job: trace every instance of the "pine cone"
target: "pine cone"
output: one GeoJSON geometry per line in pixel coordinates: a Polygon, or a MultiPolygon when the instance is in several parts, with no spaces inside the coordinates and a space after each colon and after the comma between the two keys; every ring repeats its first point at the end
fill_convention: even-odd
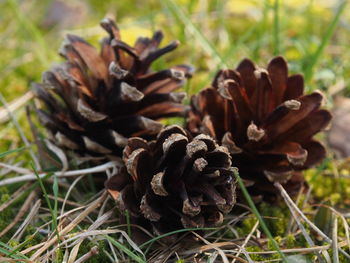
{"type": "Polygon", "coordinates": [[[175,116],[184,116],[185,108],[181,103],[186,93],[172,93],[183,84],[185,78],[190,76],[191,67],[182,65],[156,72],[150,72],[150,66],[154,60],[178,47],[177,40],[162,48],[158,48],[163,36],[160,31],[156,32],[151,39],[143,37],[138,38],[133,48],[121,41],[119,30],[114,21],[106,19],[101,22],[101,26],[109,33],[109,37],[102,39],[102,46],[100,55],[97,50],[80,37],[72,35],[67,36],[60,53],[67,61],[44,73],[43,78],[43,83],[34,85],[33,89],[37,97],[44,103],[46,107],[37,111],[41,121],[51,133],[53,141],[60,146],[77,151],[82,154],[89,154],[95,156],[120,156],[128,138],[132,136],[140,136],[146,138],[155,138],[163,125],[156,120],[163,118],[175,116]]]}
{"type": "Polygon", "coordinates": [[[159,134],[156,141],[147,142],[140,138],[130,138],[123,154],[123,158],[126,168],[106,182],[106,188],[117,202],[122,210],[128,210],[137,223],[142,225],[151,224],[156,233],[163,233],[186,227],[200,227],[221,224],[223,219],[223,215],[229,212],[235,203],[235,183],[230,155],[225,147],[217,145],[213,139],[206,135],[199,135],[193,138],[183,129],[175,125],[163,129],[159,134]]]}
{"type": "Polygon", "coordinates": [[[195,134],[203,132],[211,136],[228,148],[232,156],[233,165],[238,167],[242,178],[253,184],[249,191],[254,194],[272,195],[276,192],[272,182],[282,182],[290,193],[294,193],[299,190],[303,180],[300,171],[319,163],[326,156],[325,148],[311,137],[328,125],[331,119],[331,114],[326,110],[320,109],[323,96],[318,92],[303,96],[304,84],[303,76],[299,74],[288,76],[287,62],[281,57],[275,57],[268,65],[267,70],[258,68],[248,59],[243,60],[235,70],[222,70],[218,72],[211,86],[192,98],[191,103],[191,110],[187,125],[188,129],[195,134]]]}

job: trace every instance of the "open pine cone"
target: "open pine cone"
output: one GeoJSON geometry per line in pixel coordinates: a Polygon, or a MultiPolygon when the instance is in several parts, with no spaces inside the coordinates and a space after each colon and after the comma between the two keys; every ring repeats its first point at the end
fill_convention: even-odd
{"type": "Polygon", "coordinates": [[[41,121],[51,133],[53,141],[57,144],[80,153],[95,156],[120,156],[128,138],[132,136],[140,136],[146,138],[154,138],[163,126],[157,120],[162,118],[176,116],[184,116],[185,108],[181,103],[185,93],[172,93],[183,84],[185,78],[190,76],[191,67],[182,65],[156,72],[150,72],[150,66],[154,60],[178,47],[177,40],[162,48],[158,48],[163,36],[161,32],[156,32],[151,39],[146,37],[139,37],[133,48],[121,41],[119,30],[113,20],[106,19],[101,22],[101,26],[109,33],[109,37],[102,39],[102,46],[100,55],[97,50],[80,37],[72,35],[67,36],[60,53],[67,61],[44,73],[43,78],[43,83],[34,85],[33,89],[37,97],[44,102],[46,107],[37,111],[41,121]]]}
{"type": "Polygon", "coordinates": [[[126,168],[121,170],[106,182],[106,187],[119,206],[122,211],[128,210],[135,223],[151,226],[156,233],[162,233],[185,227],[200,227],[221,224],[223,219],[223,214],[230,212],[235,203],[235,183],[230,155],[226,148],[218,145],[213,139],[206,135],[199,135],[193,138],[183,129],[175,125],[163,129],[159,134],[156,141],[147,142],[140,138],[130,138],[123,154],[123,158],[126,168]]]}
{"type": "Polygon", "coordinates": [[[256,67],[253,62],[247,59],[243,60],[235,70],[223,70],[219,71],[210,87],[202,91],[196,96],[192,97],[191,104],[192,110],[186,127],[194,134],[205,133],[211,136],[228,148],[232,156],[233,165],[238,167],[242,178],[253,184],[249,189],[254,194],[262,194],[266,197],[277,192],[271,183],[276,182],[284,183],[287,190],[291,193],[295,193],[303,182],[300,171],[319,163],[325,156],[325,148],[311,137],[328,125],[331,119],[331,114],[326,110],[320,109],[323,96],[318,92],[303,96],[304,86],[303,76],[299,74],[288,76],[287,62],[281,57],[275,57],[268,65],[267,70],[256,67]]]}

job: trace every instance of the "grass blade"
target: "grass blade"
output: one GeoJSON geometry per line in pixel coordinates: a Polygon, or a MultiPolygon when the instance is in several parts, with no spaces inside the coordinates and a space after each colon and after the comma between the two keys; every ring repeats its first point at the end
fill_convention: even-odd
{"type": "Polygon", "coordinates": [[[280,30],[279,19],[279,9],[280,11],[279,4],[279,0],[275,0],[273,8],[274,18],[273,31],[274,49],[274,55],[279,55],[280,53],[280,45],[279,34],[280,30]]]}
{"type": "Polygon", "coordinates": [[[146,261],[145,260],[141,258],[126,247],[114,239],[108,236],[105,236],[109,241],[119,249],[126,253],[130,258],[131,259],[132,259],[136,262],[142,263],[146,263],[146,261]]]}
{"type": "Polygon", "coordinates": [[[184,232],[190,231],[207,230],[214,230],[217,228],[187,228],[185,229],[181,229],[174,231],[163,234],[156,237],[152,239],[147,241],[139,246],[141,248],[145,247],[146,246],[153,243],[157,240],[162,239],[164,237],[179,233],[184,232]]]}
{"type": "Polygon", "coordinates": [[[206,52],[215,60],[217,64],[221,66],[221,67],[228,68],[228,67],[224,60],[214,46],[202,33],[191,20],[189,16],[182,10],[180,6],[176,4],[173,0],[165,0],[164,3],[166,4],[167,8],[177,19],[177,20],[185,25],[186,29],[188,29],[191,34],[197,39],[199,44],[201,45],[205,52],[206,52]]]}
{"type": "Polygon", "coordinates": [[[274,249],[276,250],[283,261],[283,262],[287,262],[285,256],[281,251],[276,241],[273,237],[266,224],[255,205],[242,180],[239,175],[238,171],[236,170],[235,169],[234,174],[243,193],[248,203],[254,214],[257,218],[263,231],[270,241],[274,249]]]}
{"type": "Polygon", "coordinates": [[[10,154],[17,152],[19,152],[26,148],[27,147],[22,147],[18,148],[4,152],[5,153],[0,153],[0,158],[2,158],[10,154]]]}
{"type": "Polygon", "coordinates": [[[38,47],[36,50],[37,55],[40,60],[40,62],[46,67],[50,66],[47,57],[48,59],[48,48],[45,40],[40,30],[36,27],[34,23],[28,19],[30,16],[23,14],[20,9],[18,1],[14,0],[8,0],[8,2],[14,14],[14,18],[17,19],[18,22],[21,26],[23,28],[34,38],[36,43],[40,44],[40,50],[38,47]]]}
{"type": "Polygon", "coordinates": [[[339,6],[334,17],[326,31],[326,32],[323,37],[321,42],[317,49],[310,59],[307,64],[307,68],[305,70],[305,78],[306,82],[310,81],[311,77],[312,77],[313,71],[315,66],[322,54],[326,46],[333,35],[334,32],[344,11],[347,4],[347,1],[343,1],[339,6]]]}
{"type": "MultiPolygon", "coordinates": [[[[57,236],[57,240],[60,240],[59,235],[59,233],[57,225],[57,200],[54,208],[53,209],[47,193],[45,186],[44,186],[42,178],[39,175],[35,168],[33,163],[31,163],[31,164],[33,171],[37,178],[40,186],[43,192],[43,194],[44,196],[50,211],[52,218],[52,228],[54,229],[57,236]]],[[[57,190],[58,191],[58,185],[56,181],[57,187],[55,187],[55,182],[54,180],[54,184],[53,188],[55,189],[54,192],[57,190]]],[[[57,179],[57,177],[55,175],[55,180],[58,180],[57,179]]],[[[58,196],[58,192],[56,193],[58,196]]],[[[50,174],[53,175],[53,173],[50,174]]]]}
{"type": "Polygon", "coordinates": [[[0,246],[3,246],[1,247],[0,248],[0,255],[2,252],[2,254],[15,259],[27,259],[29,258],[24,255],[23,255],[6,244],[0,241],[0,246]]]}

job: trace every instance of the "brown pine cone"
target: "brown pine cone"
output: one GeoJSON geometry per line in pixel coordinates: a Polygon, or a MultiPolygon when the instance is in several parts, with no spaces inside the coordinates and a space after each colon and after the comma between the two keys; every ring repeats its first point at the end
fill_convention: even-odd
{"type": "Polygon", "coordinates": [[[67,60],[43,74],[43,83],[34,84],[34,91],[37,97],[43,102],[45,107],[37,111],[41,121],[51,133],[53,142],[65,148],[71,149],[77,152],[94,156],[121,156],[123,148],[126,144],[129,137],[136,136],[147,138],[155,138],[163,125],[156,120],[168,117],[179,116],[184,116],[186,109],[181,103],[186,93],[172,93],[179,88],[190,74],[191,68],[184,65],[177,66],[157,72],[150,72],[150,65],[159,57],[175,49],[178,45],[177,40],[162,48],[158,48],[164,35],[160,31],[156,32],[152,38],[142,37],[138,38],[133,48],[121,41],[120,32],[113,20],[106,19],[101,22],[101,26],[108,32],[109,37],[102,39],[102,47],[100,53],[83,39],[73,35],[68,35],[59,53],[67,60]]]}
{"type": "Polygon", "coordinates": [[[205,133],[211,136],[228,148],[232,156],[233,165],[238,167],[241,177],[253,184],[249,189],[252,194],[261,194],[268,198],[276,193],[273,182],[282,182],[290,193],[296,193],[303,182],[303,178],[300,172],[318,163],[324,158],[326,153],[325,148],[312,137],[328,125],[331,119],[331,114],[326,110],[320,109],[323,97],[318,91],[308,95],[304,95],[304,80],[301,74],[288,76],[287,62],[281,57],[275,57],[268,65],[267,70],[258,67],[251,61],[247,59],[243,60],[235,70],[222,70],[218,72],[211,86],[192,98],[190,116],[187,123],[187,128],[194,134],[205,133]]]}
{"type": "Polygon", "coordinates": [[[163,129],[159,134],[156,141],[147,142],[140,138],[130,138],[123,154],[123,158],[126,168],[121,170],[118,174],[114,176],[106,183],[106,187],[119,206],[122,211],[128,210],[135,222],[142,225],[151,225],[156,233],[163,233],[182,228],[210,226],[221,224],[223,220],[223,214],[230,212],[235,203],[235,183],[230,155],[225,147],[219,145],[210,137],[202,134],[193,138],[183,129],[175,125],[163,129]]]}

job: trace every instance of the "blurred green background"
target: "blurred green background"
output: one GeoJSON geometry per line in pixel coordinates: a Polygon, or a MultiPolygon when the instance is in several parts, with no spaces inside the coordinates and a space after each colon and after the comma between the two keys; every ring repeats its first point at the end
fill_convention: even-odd
{"type": "MultiPolygon", "coordinates": [[[[308,90],[321,89],[327,94],[328,106],[332,106],[332,96],[337,93],[349,94],[350,90],[348,86],[350,70],[350,15],[349,8],[344,1],[328,0],[201,0],[137,0],[117,1],[107,0],[103,1],[93,0],[82,1],[44,0],[0,0],[0,91],[5,100],[10,104],[24,96],[30,88],[30,82],[41,80],[41,74],[52,65],[62,60],[57,53],[66,33],[75,34],[85,38],[98,48],[98,41],[107,34],[99,27],[99,21],[107,16],[116,18],[124,41],[132,45],[137,36],[150,36],[153,31],[161,29],[165,36],[163,45],[175,39],[180,40],[181,44],[178,49],[155,63],[154,69],[181,63],[187,63],[195,66],[196,74],[185,88],[188,93],[192,94],[208,85],[219,67],[235,67],[245,56],[253,59],[258,65],[265,66],[274,55],[284,55],[288,61],[290,72],[304,72],[308,90]]],[[[19,138],[12,122],[7,121],[2,107],[2,117],[0,112],[0,151],[20,146],[19,138]]],[[[25,112],[22,106],[15,113],[26,131],[25,112]]]]}

